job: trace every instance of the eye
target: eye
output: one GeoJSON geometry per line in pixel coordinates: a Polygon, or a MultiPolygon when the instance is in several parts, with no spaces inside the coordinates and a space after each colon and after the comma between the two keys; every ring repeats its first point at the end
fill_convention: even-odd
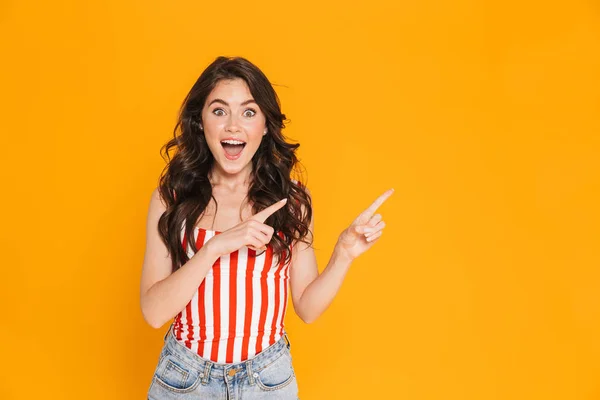
{"type": "Polygon", "coordinates": [[[216,115],[224,115],[224,113],[223,109],[219,108],[217,108],[213,110],[213,113],[216,115]],[[219,111],[223,112],[223,114],[217,114],[218,110],[219,111]]]}
{"type": "Polygon", "coordinates": [[[251,108],[247,109],[244,113],[245,116],[247,112],[250,111],[253,113],[249,116],[251,117],[255,115],[256,115],[256,111],[254,109],[251,108]]]}

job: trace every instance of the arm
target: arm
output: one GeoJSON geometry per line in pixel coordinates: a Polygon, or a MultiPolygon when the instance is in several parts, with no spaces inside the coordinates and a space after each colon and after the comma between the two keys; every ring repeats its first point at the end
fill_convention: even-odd
{"type": "MultiPolygon", "coordinates": [[[[376,210],[393,194],[394,190],[390,189],[381,195],[353,221],[351,225],[342,232],[336,244],[332,255],[325,270],[319,275],[313,248],[301,242],[297,243],[292,252],[292,262],[290,274],[290,282],[294,307],[298,315],[304,322],[309,323],[317,319],[332,302],[339,289],[352,261],[373,246],[381,237],[385,223],[382,219],[381,214],[375,214],[376,210]]],[[[314,223],[311,218],[309,235],[313,233],[314,223]]]]}
{"type": "Polygon", "coordinates": [[[218,257],[210,249],[209,243],[200,248],[198,252],[176,271],[172,274],[171,258],[168,254],[167,249],[160,237],[157,226],[160,217],[166,209],[159,196],[157,188],[155,189],[150,200],[146,231],[146,246],[141,277],[140,294],[140,301],[142,313],[146,322],[153,327],[158,329],[166,322],[176,316],[189,303],[195,292],[218,257]]]}
{"type": "MultiPolygon", "coordinates": [[[[342,252],[337,244],[325,269],[319,275],[314,249],[302,242],[298,242],[293,248],[292,255],[292,263],[290,271],[290,283],[292,299],[296,314],[306,323],[310,323],[316,320],[330,305],[339,290],[352,261],[352,259],[342,252]]],[[[314,219],[310,220],[308,236],[312,235],[314,227],[314,219]]],[[[308,188],[305,188],[309,195],[308,188]]]]}

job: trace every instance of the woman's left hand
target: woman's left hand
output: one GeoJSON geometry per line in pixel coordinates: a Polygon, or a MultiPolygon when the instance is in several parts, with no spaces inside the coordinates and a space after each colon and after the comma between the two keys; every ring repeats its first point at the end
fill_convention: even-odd
{"type": "Polygon", "coordinates": [[[353,221],[351,225],[342,232],[336,245],[343,254],[352,260],[356,258],[367,250],[372,247],[375,242],[381,237],[385,224],[380,214],[375,214],[375,212],[383,203],[388,198],[393,194],[394,189],[389,189],[381,195],[364,211],[353,221]]]}

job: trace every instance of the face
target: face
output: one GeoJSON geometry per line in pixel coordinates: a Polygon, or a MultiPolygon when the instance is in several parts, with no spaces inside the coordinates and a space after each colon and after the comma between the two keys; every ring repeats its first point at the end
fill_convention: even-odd
{"type": "Polygon", "coordinates": [[[214,157],[215,161],[222,170],[230,174],[235,174],[251,166],[251,160],[258,148],[266,131],[266,118],[254,100],[245,81],[241,79],[219,81],[206,100],[202,113],[203,129],[207,143],[214,157]]]}

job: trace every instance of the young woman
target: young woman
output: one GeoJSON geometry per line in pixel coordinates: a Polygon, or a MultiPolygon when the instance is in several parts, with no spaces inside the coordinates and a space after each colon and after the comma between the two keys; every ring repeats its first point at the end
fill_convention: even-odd
{"type": "Polygon", "coordinates": [[[140,287],[142,314],[151,327],[158,328],[171,321],[147,395],[149,399],[298,399],[298,387],[292,363],[291,346],[284,325],[289,288],[296,313],[306,324],[316,320],[332,302],[353,260],[377,242],[385,225],[376,210],[394,191],[388,190],[363,212],[341,233],[327,267],[319,274],[312,244],[313,219],[310,192],[300,181],[290,177],[298,162],[295,152],[299,145],[287,143],[282,133],[285,117],[281,112],[278,97],[266,76],[245,58],[218,57],[201,75],[183,102],[173,138],[162,149],[168,162],[150,201],[147,223],[147,240],[140,287]],[[176,149],[172,159],[168,152],[176,149]]]}

